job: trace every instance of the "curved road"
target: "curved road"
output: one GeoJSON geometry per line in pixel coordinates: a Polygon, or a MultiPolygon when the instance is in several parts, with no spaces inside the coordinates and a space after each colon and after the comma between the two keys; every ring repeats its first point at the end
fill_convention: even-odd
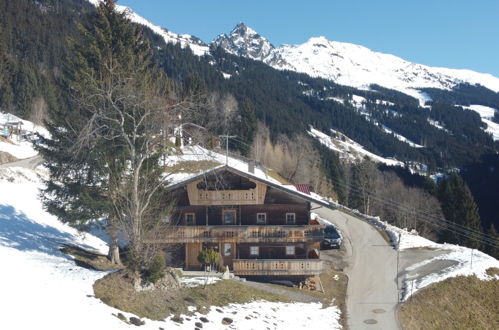
{"type": "Polygon", "coordinates": [[[314,210],[314,211],[324,218],[329,220],[341,230],[344,239],[343,243],[346,250],[345,260],[348,265],[344,270],[349,277],[347,292],[347,318],[349,328],[353,330],[364,329],[381,329],[388,330],[400,328],[396,312],[398,302],[397,275],[397,251],[385,241],[379,232],[366,222],[337,210],[333,210],[322,207],[314,210]]]}

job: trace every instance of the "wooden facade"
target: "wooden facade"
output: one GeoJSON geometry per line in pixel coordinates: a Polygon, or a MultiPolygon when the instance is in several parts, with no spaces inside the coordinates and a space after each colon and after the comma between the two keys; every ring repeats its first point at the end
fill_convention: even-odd
{"type": "Polygon", "coordinates": [[[299,193],[283,186],[270,185],[264,180],[224,167],[171,188],[172,195],[176,202],[176,207],[169,221],[174,224],[157,243],[180,243],[185,245],[184,269],[202,269],[196,257],[204,248],[213,248],[220,253],[223,266],[228,266],[238,276],[317,276],[322,270],[322,263],[319,258],[319,245],[324,236],[324,226],[313,222],[310,218],[310,202],[299,193]]]}

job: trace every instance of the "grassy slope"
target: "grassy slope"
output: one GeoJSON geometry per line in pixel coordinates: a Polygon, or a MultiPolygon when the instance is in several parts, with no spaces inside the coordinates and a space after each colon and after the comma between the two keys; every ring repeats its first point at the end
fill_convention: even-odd
{"type": "MultiPolygon", "coordinates": [[[[499,329],[499,280],[483,281],[474,276],[466,277],[461,276],[445,280],[420,291],[407,302],[402,305],[399,311],[399,317],[403,328],[408,330],[419,329],[499,329]]],[[[499,269],[489,270],[489,273],[499,274],[499,269]]]]}
{"type": "Polygon", "coordinates": [[[259,290],[255,290],[235,281],[229,280],[219,281],[214,284],[209,285],[205,288],[201,287],[164,290],[160,290],[136,292],[127,278],[124,272],[116,272],[110,274],[95,282],[94,287],[95,296],[107,304],[124,311],[132,313],[141,317],[145,317],[155,320],[162,320],[170,315],[191,314],[186,307],[191,306],[196,306],[199,311],[207,310],[206,308],[210,306],[222,306],[232,303],[244,303],[256,300],[279,301],[288,301],[290,300],[278,295],[259,290]]]}

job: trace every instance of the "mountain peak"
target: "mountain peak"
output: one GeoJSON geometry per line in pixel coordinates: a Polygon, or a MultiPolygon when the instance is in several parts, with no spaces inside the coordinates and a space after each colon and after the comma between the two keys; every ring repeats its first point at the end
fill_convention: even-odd
{"type": "Polygon", "coordinates": [[[244,22],[240,22],[240,23],[236,25],[230,33],[231,35],[235,34],[243,36],[254,36],[259,34],[254,30],[246,25],[244,22]]]}
{"type": "Polygon", "coordinates": [[[256,60],[263,60],[270,54],[274,47],[267,39],[263,37],[254,30],[246,25],[242,21],[232,29],[229,35],[223,34],[218,36],[211,44],[221,47],[227,52],[235,55],[247,57],[256,60]]]}

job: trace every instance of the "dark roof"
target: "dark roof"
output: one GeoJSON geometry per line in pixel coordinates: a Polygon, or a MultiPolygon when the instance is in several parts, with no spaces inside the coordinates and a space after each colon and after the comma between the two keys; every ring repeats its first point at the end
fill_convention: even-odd
{"type": "Polygon", "coordinates": [[[284,186],[284,185],[272,182],[248,172],[242,171],[227,165],[218,166],[193,176],[185,179],[169,186],[168,185],[168,190],[174,190],[184,186],[199,179],[203,178],[209,174],[225,170],[244,177],[256,180],[265,184],[268,186],[304,200],[324,206],[332,209],[336,209],[334,204],[322,199],[315,198],[310,194],[310,190],[306,184],[309,193],[299,190],[296,185],[284,186]]]}

